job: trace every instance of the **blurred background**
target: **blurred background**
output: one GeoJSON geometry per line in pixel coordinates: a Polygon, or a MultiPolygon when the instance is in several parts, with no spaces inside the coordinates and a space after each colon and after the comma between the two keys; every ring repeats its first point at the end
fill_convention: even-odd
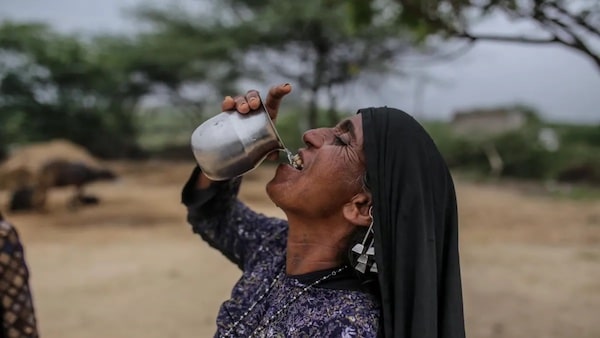
{"type": "MultiPolygon", "coordinates": [[[[289,81],[294,89],[282,106],[276,126],[288,148],[300,148],[302,132],[309,128],[331,125],[362,107],[387,105],[403,109],[419,120],[431,134],[451,168],[456,181],[461,225],[461,252],[467,333],[471,337],[600,337],[600,130],[600,2],[593,0],[426,0],[309,0],[293,2],[262,0],[105,1],[88,3],[72,0],[0,0],[0,209],[20,232],[31,274],[31,285],[42,337],[209,337],[214,333],[216,312],[241,273],[190,231],[178,193],[195,165],[189,146],[189,136],[201,122],[219,112],[221,98],[255,88],[265,95],[270,85],[289,81]]],[[[257,211],[278,217],[284,216],[267,198],[264,189],[276,166],[266,163],[246,177],[240,197],[257,211]]]]}

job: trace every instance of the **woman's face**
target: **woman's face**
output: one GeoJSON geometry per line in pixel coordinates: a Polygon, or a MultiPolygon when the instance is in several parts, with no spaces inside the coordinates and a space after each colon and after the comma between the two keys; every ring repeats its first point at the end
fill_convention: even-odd
{"type": "Polygon", "coordinates": [[[313,217],[317,218],[328,217],[341,212],[342,206],[350,201],[355,194],[362,191],[362,180],[365,168],[364,161],[362,119],[359,114],[342,121],[332,128],[320,128],[307,131],[302,137],[306,147],[299,150],[298,154],[301,160],[302,166],[299,170],[288,164],[281,164],[277,169],[275,176],[267,185],[267,192],[274,203],[287,212],[297,213],[307,217],[313,217]]]}

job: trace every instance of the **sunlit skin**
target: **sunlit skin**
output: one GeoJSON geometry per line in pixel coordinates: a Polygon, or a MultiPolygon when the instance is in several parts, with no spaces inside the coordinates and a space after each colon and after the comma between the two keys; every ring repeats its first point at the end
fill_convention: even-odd
{"type": "MultiPolygon", "coordinates": [[[[364,161],[362,123],[360,114],[342,121],[332,128],[321,128],[307,131],[303,136],[305,147],[300,149],[298,153],[303,160],[304,168],[300,171],[287,164],[280,164],[273,179],[267,185],[267,192],[272,201],[286,214],[289,225],[286,260],[286,273],[296,275],[331,268],[341,265],[348,246],[349,237],[358,226],[368,226],[371,221],[368,210],[371,203],[371,195],[363,190],[364,161]]],[[[223,110],[235,109],[243,114],[259,107],[260,100],[258,91],[250,91],[244,96],[226,97],[221,105],[223,110]]],[[[287,84],[272,87],[268,93],[265,105],[272,119],[276,118],[281,99],[291,92],[291,86],[287,84]]],[[[200,188],[206,188],[212,182],[202,174],[196,185],[200,188]]]]}

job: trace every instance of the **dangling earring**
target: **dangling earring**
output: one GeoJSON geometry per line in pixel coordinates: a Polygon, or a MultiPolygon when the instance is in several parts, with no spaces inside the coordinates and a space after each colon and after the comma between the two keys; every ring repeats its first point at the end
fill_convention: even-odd
{"type": "Polygon", "coordinates": [[[352,251],[353,252],[359,255],[357,259],[357,263],[354,267],[358,272],[364,273],[370,265],[369,271],[374,273],[378,273],[377,266],[375,261],[374,238],[374,233],[373,229],[374,219],[372,213],[372,205],[369,210],[369,214],[371,217],[371,223],[361,243],[358,243],[353,246],[352,251]],[[367,241],[369,243],[367,247],[366,245],[367,241]]]}

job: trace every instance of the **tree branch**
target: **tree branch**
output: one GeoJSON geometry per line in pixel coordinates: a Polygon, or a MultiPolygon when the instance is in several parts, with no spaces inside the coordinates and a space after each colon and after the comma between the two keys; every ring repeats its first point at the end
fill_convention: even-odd
{"type": "Polygon", "coordinates": [[[600,70],[600,56],[591,50],[579,36],[566,24],[557,19],[553,18],[545,17],[537,18],[539,22],[549,25],[549,27],[553,25],[559,28],[563,33],[567,34],[572,41],[566,41],[555,34],[554,35],[559,41],[559,43],[569,47],[577,50],[589,56],[596,64],[600,70]]]}
{"type": "Polygon", "coordinates": [[[475,35],[467,32],[459,33],[455,37],[461,38],[465,38],[474,41],[478,40],[497,41],[511,42],[531,44],[542,44],[561,43],[565,42],[561,40],[555,36],[548,38],[538,38],[519,36],[510,36],[487,34],[479,34],[475,35]]]}
{"type": "Polygon", "coordinates": [[[554,3],[550,2],[546,4],[546,5],[557,10],[557,11],[571,20],[585,29],[589,31],[589,32],[597,35],[600,36],[600,29],[596,27],[594,27],[587,22],[580,16],[574,15],[568,11],[564,8],[554,3]]]}
{"type": "Polygon", "coordinates": [[[500,41],[530,44],[548,44],[557,43],[577,50],[588,56],[596,65],[600,71],[600,56],[596,54],[587,47],[583,41],[573,34],[567,31],[566,31],[574,41],[570,42],[564,40],[555,35],[555,36],[548,38],[538,38],[514,36],[509,36],[482,34],[474,35],[466,32],[456,35],[456,37],[469,39],[472,41],[480,40],[495,41],[500,41]]]}

